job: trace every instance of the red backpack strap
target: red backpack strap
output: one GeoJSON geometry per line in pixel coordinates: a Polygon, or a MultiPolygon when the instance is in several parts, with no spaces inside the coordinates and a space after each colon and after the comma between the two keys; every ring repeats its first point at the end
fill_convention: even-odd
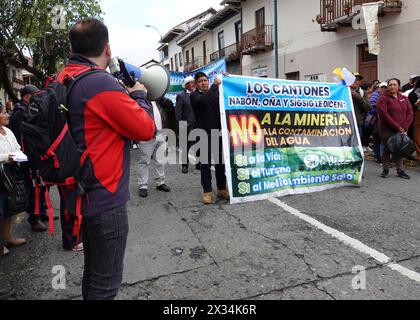
{"type": "Polygon", "coordinates": [[[76,202],[76,218],[73,229],[73,236],[77,238],[77,246],[79,243],[79,236],[81,227],[82,219],[82,215],[81,211],[82,207],[82,196],[78,196],[76,202]]]}
{"type": "Polygon", "coordinates": [[[68,124],[66,123],[63,128],[60,134],[59,135],[50,147],[46,152],[44,156],[43,154],[41,157],[41,160],[47,160],[49,156],[52,157],[53,157],[54,164],[54,168],[56,169],[60,168],[60,164],[56,155],[55,152],[54,152],[65,136],[69,129],[68,124]]]}
{"type": "Polygon", "coordinates": [[[40,187],[39,183],[35,182],[35,201],[34,214],[37,216],[41,215],[40,214],[40,195],[41,197],[40,191],[40,187]]]}
{"type": "Polygon", "coordinates": [[[53,235],[54,231],[54,220],[52,203],[49,194],[48,188],[46,185],[45,190],[45,199],[48,210],[49,224],[49,231],[50,235],[53,235]]]}

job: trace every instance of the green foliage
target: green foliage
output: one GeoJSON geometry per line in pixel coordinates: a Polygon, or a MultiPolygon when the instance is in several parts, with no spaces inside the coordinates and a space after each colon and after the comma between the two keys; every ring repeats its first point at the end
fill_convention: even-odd
{"type": "Polygon", "coordinates": [[[14,62],[22,65],[29,71],[35,74],[38,81],[43,82],[46,75],[57,71],[63,64],[64,58],[69,51],[68,32],[70,28],[77,20],[89,17],[95,17],[100,18],[103,13],[98,0],[0,0],[0,60],[6,56],[14,62]],[[61,29],[53,28],[53,22],[57,20],[57,15],[55,9],[57,5],[63,6],[65,13],[65,24],[63,24],[61,29]],[[29,56],[33,58],[33,66],[27,66],[24,56],[29,56]]]}

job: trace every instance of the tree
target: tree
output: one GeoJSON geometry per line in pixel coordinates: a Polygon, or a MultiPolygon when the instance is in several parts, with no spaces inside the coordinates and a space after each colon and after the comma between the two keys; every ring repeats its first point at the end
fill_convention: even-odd
{"type": "Polygon", "coordinates": [[[63,65],[70,47],[68,37],[69,28],[78,20],[88,17],[95,17],[100,18],[103,13],[98,0],[0,0],[0,88],[4,87],[6,91],[13,100],[17,99],[7,75],[7,65],[12,64],[21,67],[34,74],[36,84],[42,87],[47,75],[57,72],[63,65]],[[26,56],[32,59],[31,65],[26,56]]]}

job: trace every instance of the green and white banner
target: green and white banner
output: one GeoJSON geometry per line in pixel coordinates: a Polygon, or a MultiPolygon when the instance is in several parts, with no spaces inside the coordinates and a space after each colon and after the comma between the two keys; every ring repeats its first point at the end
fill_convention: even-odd
{"type": "Polygon", "coordinates": [[[220,106],[223,135],[223,148],[229,189],[232,203],[244,202],[265,199],[270,197],[313,192],[344,186],[357,186],[361,184],[364,160],[351,97],[350,89],[342,84],[291,81],[237,76],[224,76],[220,90],[220,106]]]}
{"type": "Polygon", "coordinates": [[[170,83],[171,85],[169,90],[165,97],[171,100],[175,106],[176,101],[176,97],[179,93],[183,92],[182,84],[184,80],[187,76],[193,76],[198,72],[204,72],[208,76],[210,85],[213,83],[217,76],[226,73],[226,63],[224,58],[213,61],[205,66],[201,67],[190,72],[178,72],[170,71],[170,83]]]}

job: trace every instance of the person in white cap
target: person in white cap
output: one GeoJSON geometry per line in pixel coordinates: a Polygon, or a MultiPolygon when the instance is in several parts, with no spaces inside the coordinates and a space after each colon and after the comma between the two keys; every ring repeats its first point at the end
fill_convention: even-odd
{"type": "Polygon", "coordinates": [[[404,93],[409,90],[412,90],[414,87],[415,81],[416,83],[416,77],[417,79],[418,75],[411,75],[409,79],[409,82],[402,87],[401,91],[404,93]]]}
{"type": "MultiPolygon", "coordinates": [[[[182,84],[183,90],[185,91],[177,95],[176,102],[175,112],[176,118],[177,123],[179,126],[180,131],[186,127],[187,133],[194,129],[195,121],[195,117],[194,112],[191,105],[190,99],[190,95],[195,89],[195,79],[191,76],[187,76],[184,80],[182,84]]],[[[188,165],[189,161],[188,156],[188,152],[194,142],[186,140],[188,141],[180,141],[181,150],[183,151],[182,156],[182,173],[188,173],[188,165]]]]}

